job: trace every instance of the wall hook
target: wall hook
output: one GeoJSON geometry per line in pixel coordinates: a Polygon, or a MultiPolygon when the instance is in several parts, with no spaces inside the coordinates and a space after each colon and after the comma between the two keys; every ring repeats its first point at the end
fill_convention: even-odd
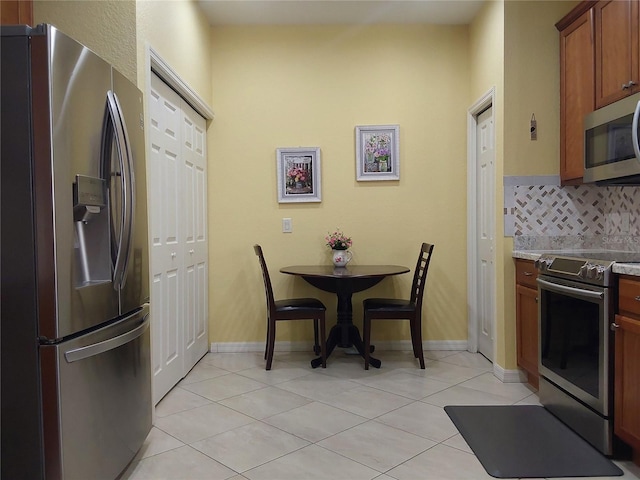
{"type": "Polygon", "coordinates": [[[537,122],[535,118],[535,114],[532,114],[531,120],[530,123],[530,136],[531,140],[537,140],[537,122]]]}

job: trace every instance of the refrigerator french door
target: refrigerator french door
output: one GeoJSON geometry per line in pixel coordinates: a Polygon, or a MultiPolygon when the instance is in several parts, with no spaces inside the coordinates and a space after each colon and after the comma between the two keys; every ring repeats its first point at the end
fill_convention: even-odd
{"type": "Polygon", "coordinates": [[[1,69],[1,271],[2,275],[1,336],[2,478],[95,479],[116,478],[138,451],[151,427],[151,396],[148,261],[144,139],[141,92],[120,73],[87,48],[49,25],[1,27],[0,31],[1,69]]]}

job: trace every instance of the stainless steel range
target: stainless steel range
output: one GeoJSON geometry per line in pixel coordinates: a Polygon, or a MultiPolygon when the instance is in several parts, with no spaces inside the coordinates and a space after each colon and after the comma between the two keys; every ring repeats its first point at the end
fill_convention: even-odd
{"type": "Polygon", "coordinates": [[[640,261],[640,253],[600,251],[557,255],[544,254],[535,263],[539,273],[538,279],[539,345],[540,401],[550,411],[606,455],[613,455],[613,336],[609,329],[614,317],[614,304],[616,296],[616,279],[612,271],[614,263],[634,263],[640,261]]]}

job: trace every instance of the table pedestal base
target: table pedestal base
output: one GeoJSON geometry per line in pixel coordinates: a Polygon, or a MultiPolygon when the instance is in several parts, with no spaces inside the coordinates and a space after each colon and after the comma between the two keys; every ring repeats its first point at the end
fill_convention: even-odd
{"type": "MultiPolygon", "coordinates": [[[[354,325],[337,324],[333,326],[326,341],[326,347],[327,351],[326,356],[328,359],[336,346],[344,347],[348,347],[352,345],[345,345],[344,342],[343,335],[346,334],[348,342],[354,346],[360,355],[364,358],[364,344],[361,338],[358,328],[354,325]]],[[[371,357],[370,358],[369,364],[375,368],[380,368],[381,364],[381,360],[371,357]]],[[[311,364],[312,368],[316,368],[322,364],[322,357],[312,359],[311,364]]],[[[371,353],[375,350],[371,345],[371,353]]]]}

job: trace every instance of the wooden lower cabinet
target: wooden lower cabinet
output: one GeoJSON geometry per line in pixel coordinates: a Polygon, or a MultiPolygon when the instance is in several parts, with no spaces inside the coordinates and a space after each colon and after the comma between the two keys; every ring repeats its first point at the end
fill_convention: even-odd
{"type": "Polygon", "coordinates": [[[614,414],[614,431],[617,436],[631,446],[634,451],[634,461],[639,464],[640,458],[640,320],[622,315],[616,315],[616,323],[618,327],[615,333],[615,380],[614,395],[615,399],[614,414]]]}
{"type": "Polygon", "coordinates": [[[614,432],[618,437],[631,446],[634,452],[634,462],[640,465],[640,277],[620,275],[618,285],[618,313],[615,318],[615,359],[614,376],[615,380],[614,389],[614,432]]]}
{"type": "Polygon", "coordinates": [[[532,261],[516,259],[516,327],[517,349],[517,362],[520,367],[527,372],[529,382],[536,390],[539,384],[538,361],[538,293],[536,284],[537,272],[532,261]]]}

